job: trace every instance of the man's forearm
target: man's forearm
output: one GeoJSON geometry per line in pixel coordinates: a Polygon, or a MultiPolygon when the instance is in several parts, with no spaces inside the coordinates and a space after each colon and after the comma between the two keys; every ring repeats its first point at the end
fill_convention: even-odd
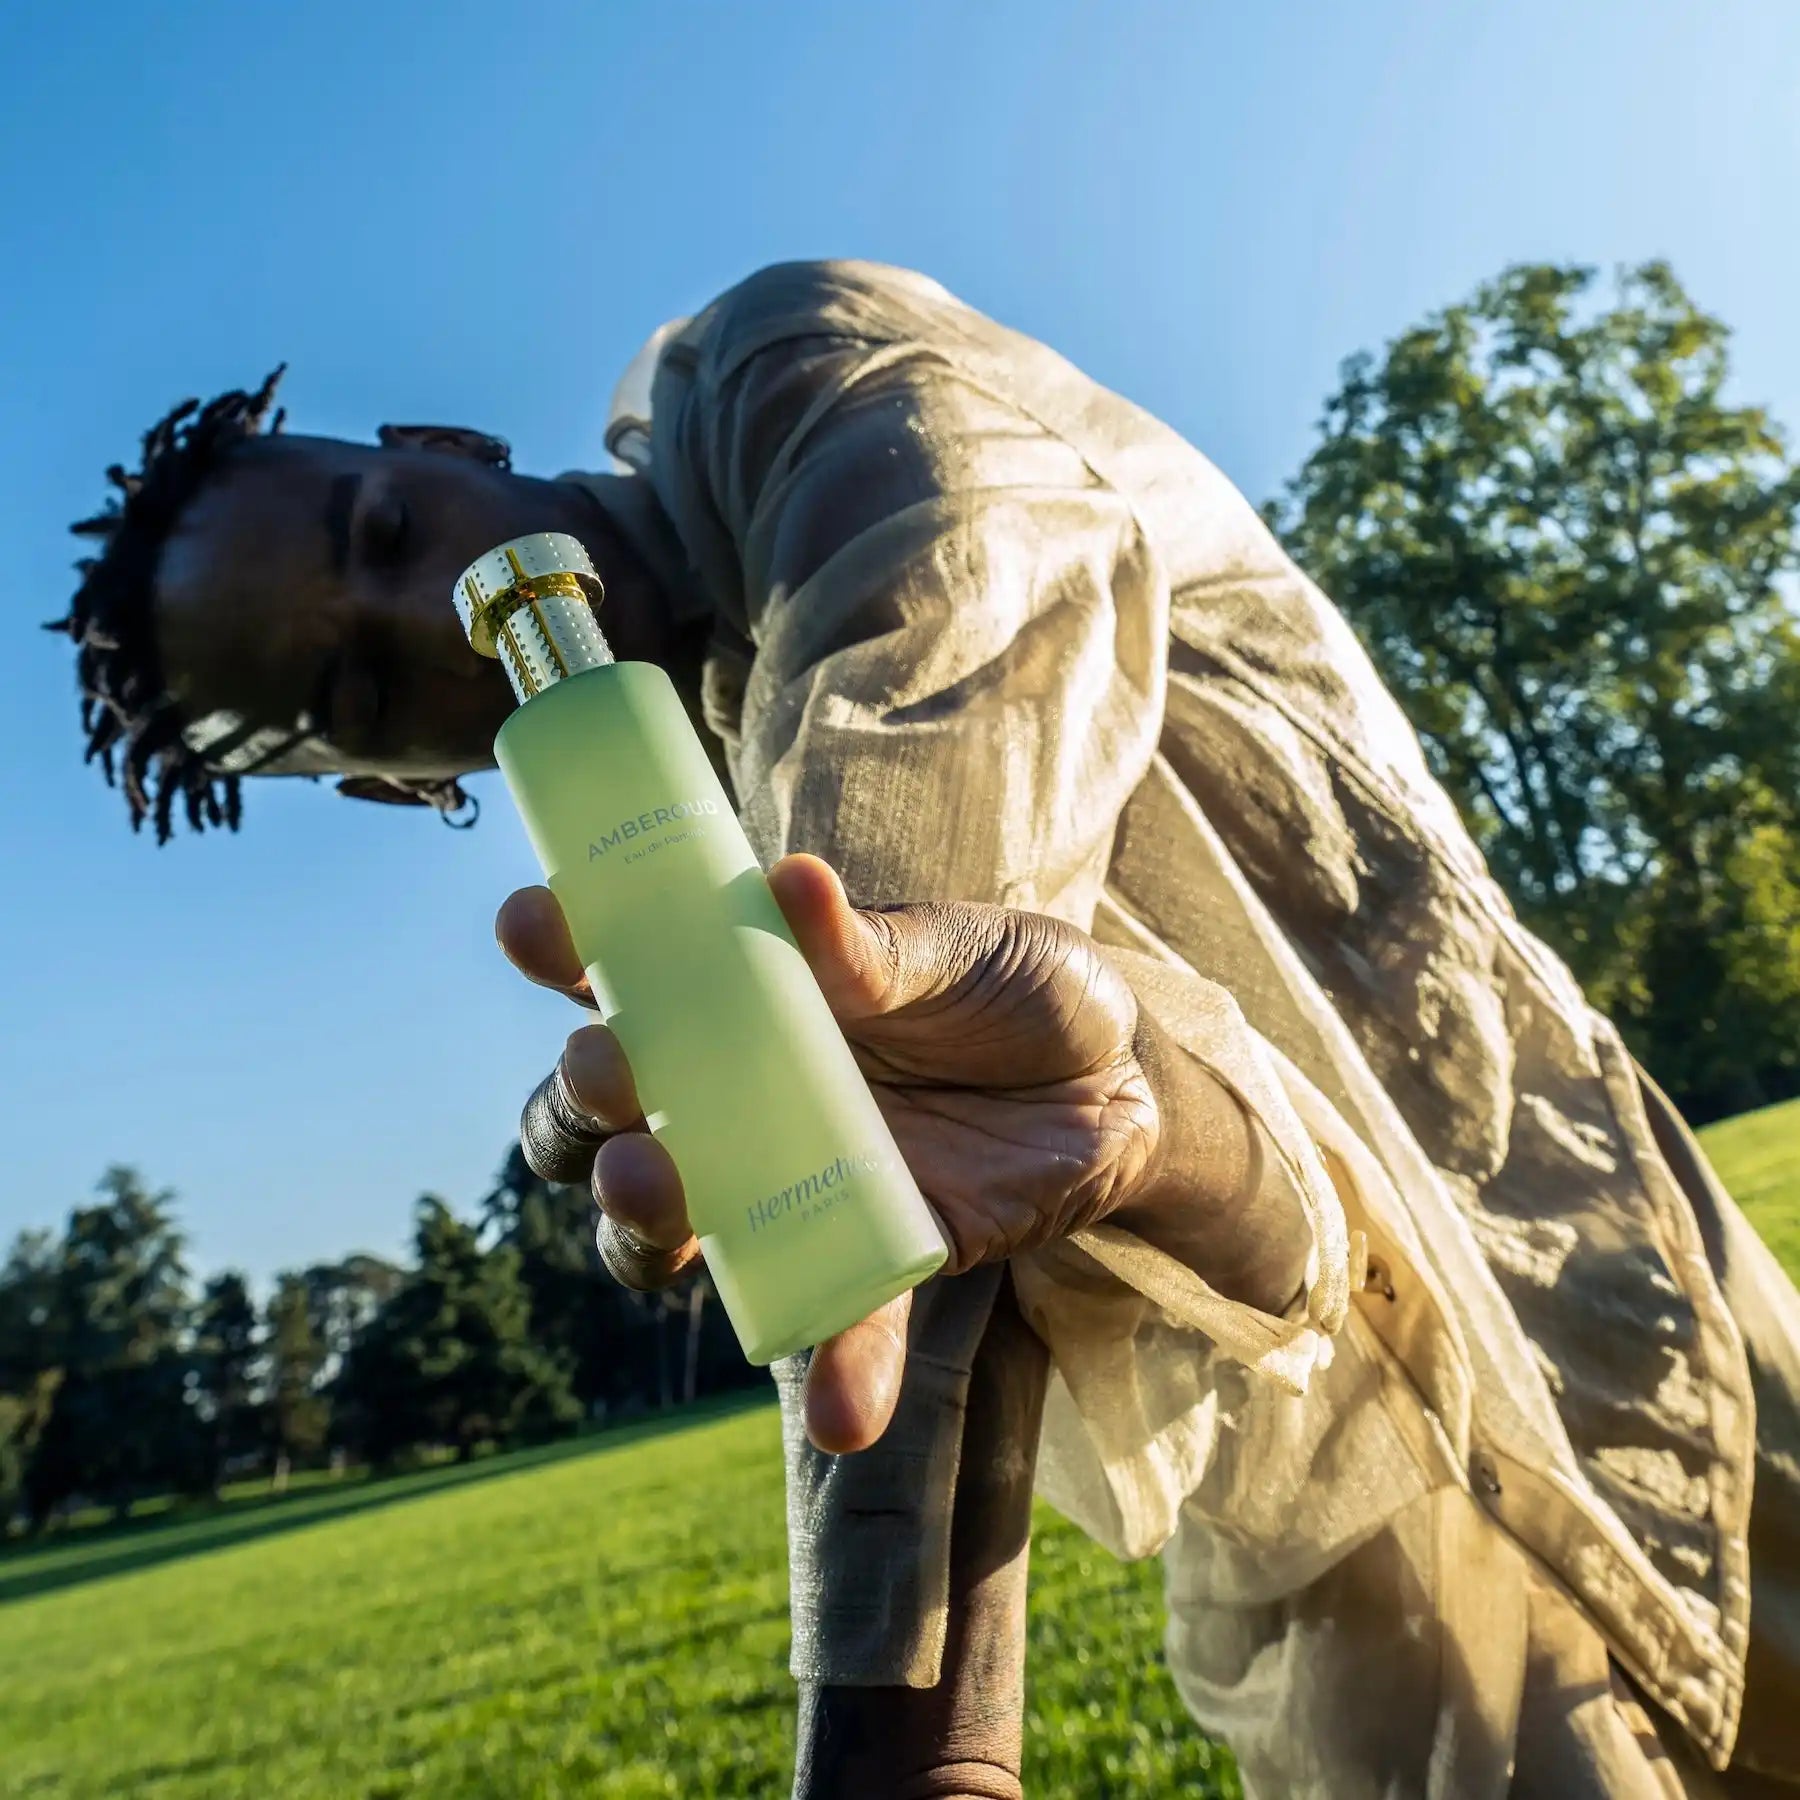
{"type": "Polygon", "coordinates": [[[1161,1132],[1155,1163],[1141,1189],[1107,1218],[1187,1265],[1223,1296],[1274,1314],[1284,1314],[1301,1293],[1312,1238],[1308,1223],[1288,1184],[1266,1180],[1264,1145],[1256,1128],[1236,1099],[1144,1009],[1140,1014],[1136,1048],[1158,1100],[1161,1132]]]}
{"type": "Polygon", "coordinates": [[[942,1677],[934,1688],[801,1686],[795,1794],[803,1800],[1020,1800],[1027,1575],[1033,1477],[1048,1370],[1048,1353],[1021,1316],[1009,1279],[1000,1290],[975,1358],[963,1424],[952,1524],[949,1604],[942,1677]]]}
{"type": "Polygon", "coordinates": [[[795,1794],[803,1800],[1021,1800],[1022,1696],[1027,1558],[1022,1547],[1014,1561],[965,1592],[952,1590],[942,1679],[934,1689],[834,1687],[802,1683],[797,1721],[798,1759],[795,1794]]]}

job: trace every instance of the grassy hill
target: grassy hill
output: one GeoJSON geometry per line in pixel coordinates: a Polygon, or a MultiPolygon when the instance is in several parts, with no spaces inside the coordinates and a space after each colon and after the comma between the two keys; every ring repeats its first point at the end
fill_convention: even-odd
{"type": "MultiPolygon", "coordinates": [[[[778,1416],[764,1403],[682,1428],[621,1434],[395,1482],[361,1484],[0,1559],[0,1793],[40,1796],[268,1797],[284,1800],[587,1796],[778,1796],[786,1793],[792,1753],[778,1416]]],[[[1237,1793],[1225,1756],[1188,1727],[1166,1673],[1140,1673],[1159,1631],[1155,1565],[1120,1566],[1047,1514],[1035,1558],[1031,1772],[1033,1796],[1237,1793]]]]}
{"type": "Polygon", "coordinates": [[[1800,1281],[1800,1104],[1798,1100],[1725,1121],[1700,1133],[1711,1161],[1736,1200],[1793,1277],[1800,1281]]]}
{"type": "MultiPolygon", "coordinates": [[[[642,1430],[389,1482],[323,1485],[286,1500],[72,1538],[0,1559],[0,1794],[186,1800],[275,1795],[285,1800],[589,1796],[782,1796],[791,1756],[779,1441],[775,1412],[762,1405],[722,1409],[680,1428],[642,1430]]],[[[1036,1800],[1237,1793],[1228,1757],[1190,1727],[1156,1654],[1160,1611],[1155,1564],[1122,1567],[1045,1513],[1034,1555],[1027,1787],[1036,1800]]],[[[1792,1269],[1800,1269],[1800,1103],[1733,1121],[1706,1134],[1718,1168],[1792,1269]]]]}

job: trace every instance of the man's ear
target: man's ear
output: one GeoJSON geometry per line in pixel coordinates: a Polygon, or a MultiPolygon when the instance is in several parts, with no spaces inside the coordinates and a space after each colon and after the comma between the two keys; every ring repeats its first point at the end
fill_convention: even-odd
{"type": "Polygon", "coordinates": [[[378,775],[361,775],[341,779],[336,785],[336,791],[348,797],[388,804],[419,806],[430,804],[425,795],[413,787],[378,775]]]}
{"type": "Polygon", "coordinates": [[[511,469],[511,449],[507,440],[466,427],[443,425],[401,425],[383,424],[378,429],[378,441],[383,448],[413,448],[457,456],[505,469],[511,469]]]}
{"type": "Polygon", "coordinates": [[[481,811],[478,799],[465,791],[456,778],[414,779],[368,774],[345,777],[337,782],[335,790],[349,798],[401,806],[428,806],[435,809],[446,824],[462,830],[474,825],[481,811]]]}

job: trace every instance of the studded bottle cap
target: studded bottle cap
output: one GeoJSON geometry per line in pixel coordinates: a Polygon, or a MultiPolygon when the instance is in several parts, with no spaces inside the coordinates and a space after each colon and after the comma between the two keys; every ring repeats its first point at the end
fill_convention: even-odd
{"type": "Polygon", "coordinates": [[[592,609],[603,597],[603,586],[581,542],[566,533],[546,532],[518,538],[495,548],[472,563],[454,586],[453,600],[471,644],[478,653],[500,659],[521,702],[575,673],[614,661],[592,609]]]}

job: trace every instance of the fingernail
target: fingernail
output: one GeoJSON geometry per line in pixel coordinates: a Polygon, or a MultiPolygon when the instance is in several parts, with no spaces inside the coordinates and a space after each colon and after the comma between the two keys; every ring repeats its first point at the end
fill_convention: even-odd
{"type": "Polygon", "coordinates": [[[575,1091],[566,1068],[560,1061],[555,1070],[553,1093],[559,1107],[566,1115],[566,1122],[574,1129],[587,1135],[604,1136],[611,1128],[602,1119],[583,1103],[575,1091]]]}
{"type": "Polygon", "coordinates": [[[561,1064],[564,1088],[572,1104],[602,1130],[617,1130],[630,1121],[612,1118],[603,1105],[591,1104],[581,1096],[606,1093],[617,1085],[615,1057],[602,1032],[598,1041],[585,1029],[572,1034],[566,1044],[561,1064]]]}

